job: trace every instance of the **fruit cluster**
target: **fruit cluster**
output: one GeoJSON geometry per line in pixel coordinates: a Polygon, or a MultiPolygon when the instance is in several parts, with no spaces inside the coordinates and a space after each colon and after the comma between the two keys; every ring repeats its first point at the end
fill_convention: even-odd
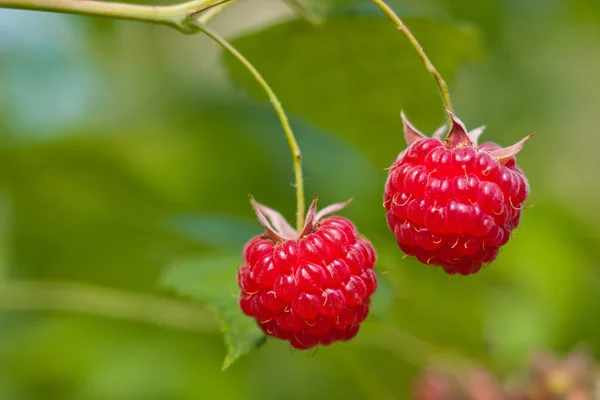
{"type": "Polygon", "coordinates": [[[507,243],[513,230],[519,225],[522,206],[529,193],[529,185],[522,171],[517,167],[514,156],[529,137],[506,149],[489,142],[477,146],[477,139],[483,128],[467,132],[463,124],[453,115],[453,125],[446,139],[440,141],[442,129],[432,138],[428,138],[414,128],[403,115],[406,138],[409,147],[401,153],[391,167],[385,188],[384,201],[389,226],[396,236],[400,249],[425,264],[442,267],[448,274],[468,275],[478,272],[484,264],[493,261],[498,254],[500,247],[507,243]]]}
{"type": "MultiPolygon", "coordinates": [[[[400,249],[425,264],[442,267],[446,273],[466,275],[478,272],[484,264],[493,261],[520,221],[522,205],[529,195],[529,185],[523,173],[516,165],[515,156],[530,136],[505,149],[491,142],[476,145],[483,128],[468,132],[460,120],[451,114],[452,124],[444,141],[444,126],[430,139],[415,129],[402,114],[408,148],[401,152],[391,167],[385,187],[384,200],[388,225],[395,235],[400,249]]],[[[316,213],[316,197],[298,234],[281,214],[252,200],[257,217],[265,229],[265,233],[251,239],[243,250],[244,264],[238,269],[238,282],[241,289],[239,304],[245,314],[254,318],[267,335],[289,341],[294,348],[302,349],[352,339],[369,312],[370,299],[377,287],[377,278],[373,268],[376,261],[376,254],[372,244],[358,234],[356,228],[349,220],[338,216],[324,217],[343,208],[345,204],[334,204],[316,213]]]]}
{"type": "Polygon", "coordinates": [[[243,251],[244,263],[238,270],[238,282],[242,290],[239,300],[242,311],[256,320],[262,330],[268,335],[289,341],[294,348],[306,349],[319,345],[328,345],[336,341],[349,340],[357,334],[361,323],[369,314],[370,298],[377,286],[377,278],[373,268],[376,261],[376,253],[371,243],[358,236],[355,226],[348,220],[337,215],[322,219],[325,214],[340,209],[344,204],[330,206],[315,216],[316,199],[310,209],[303,231],[298,236],[280,214],[258,203],[253,203],[257,214],[266,229],[266,233],[255,237],[248,242],[243,251]],[[267,221],[267,216],[271,217],[272,225],[267,221]]]}

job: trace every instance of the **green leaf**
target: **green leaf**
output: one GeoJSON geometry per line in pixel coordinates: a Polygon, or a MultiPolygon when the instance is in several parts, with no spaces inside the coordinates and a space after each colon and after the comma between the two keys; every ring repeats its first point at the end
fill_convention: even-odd
{"type": "MultiPolygon", "coordinates": [[[[424,130],[434,130],[444,122],[444,114],[437,87],[412,47],[387,18],[362,15],[330,18],[317,27],[300,20],[274,26],[233,41],[234,46],[253,63],[272,87],[288,111],[298,114],[328,130],[350,140],[355,145],[365,150],[369,157],[380,165],[387,165],[403,147],[399,112],[404,109],[411,120],[424,130]]],[[[448,81],[463,62],[479,55],[480,45],[477,34],[473,29],[439,21],[407,19],[406,24],[421,43],[440,72],[448,81]]],[[[226,54],[225,62],[234,81],[248,90],[255,97],[266,100],[263,91],[238,61],[226,54]]]]}
{"type": "Polygon", "coordinates": [[[240,255],[229,253],[208,255],[174,262],[167,270],[162,279],[162,285],[176,290],[180,294],[202,302],[207,306],[215,309],[221,321],[228,351],[223,364],[223,370],[227,369],[234,361],[265,343],[266,337],[257,326],[254,320],[244,315],[238,306],[237,295],[239,291],[236,278],[237,269],[241,261],[240,255]]]}

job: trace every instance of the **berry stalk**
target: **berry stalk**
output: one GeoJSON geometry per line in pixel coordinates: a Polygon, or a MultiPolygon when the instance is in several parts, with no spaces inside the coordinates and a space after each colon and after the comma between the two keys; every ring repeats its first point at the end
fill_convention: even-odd
{"type": "Polygon", "coordinates": [[[304,223],[305,206],[303,176],[301,163],[302,159],[300,149],[282,105],[269,85],[255,67],[234,47],[225,39],[216,32],[199,21],[195,25],[205,34],[216,42],[241,62],[265,91],[279,118],[292,154],[295,182],[297,202],[296,225],[298,234],[302,230],[304,223]]]}
{"type": "Polygon", "coordinates": [[[423,62],[426,68],[434,78],[439,88],[443,105],[446,110],[449,126],[452,126],[452,115],[453,109],[447,84],[431,62],[421,46],[417,40],[395,12],[382,0],[372,0],[394,23],[397,28],[403,33],[415,50],[423,62]]]}

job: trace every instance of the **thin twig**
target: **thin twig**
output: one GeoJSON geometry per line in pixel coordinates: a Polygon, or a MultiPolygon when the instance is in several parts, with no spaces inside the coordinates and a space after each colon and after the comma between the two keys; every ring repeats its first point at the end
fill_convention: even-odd
{"type": "Polygon", "coordinates": [[[394,23],[395,25],[405,36],[418,54],[427,69],[433,77],[438,85],[444,107],[446,111],[449,123],[449,126],[452,126],[451,114],[453,109],[447,84],[433,65],[417,40],[395,12],[382,0],[372,0],[394,23]]]}
{"type": "Polygon", "coordinates": [[[305,207],[303,178],[302,169],[302,158],[299,146],[297,142],[284,110],[280,102],[271,88],[262,76],[254,66],[236,49],[225,39],[216,32],[197,20],[196,26],[209,37],[216,42],[241,62],[265,91],[279,118],[292,154],[294,171],[297,202],[297,209],[296,222],[298,233],[302,230],[302,226],[304,222],[305,207]]]}
{"type": "Polygon", "coordinates": [[[136,293],[84,283],[47,281],[6,281],[0,283],[0,311],[27,311],[52,310],[87,313],[107,317],[126,320],[130,320],[179,329],[208,332],[214,332],[218,330],[216,318],[213,314],[188,302],[140,293],[136,293]]]}

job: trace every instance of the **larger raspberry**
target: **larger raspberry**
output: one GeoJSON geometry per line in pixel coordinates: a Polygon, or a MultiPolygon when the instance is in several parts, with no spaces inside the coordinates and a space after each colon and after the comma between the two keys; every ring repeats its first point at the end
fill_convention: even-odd
{"type": "Polygon", "coordinates": [[[238,282],[242,290],[239,299],[242,311],[255,319],[260,327],[267,335],[289,341],[296,349],[307,349],[321,344],[328,345],[336,341],[347,341],[355,336],[369,312],[370,298],[377,286],[377,279],[373,268],[376,261],[376,253],[371,243],[359,236],[354,225],[347,219],[337,216],[322,218],[327,214],[340,210],[347,204],[334,204],[316,213],[316,197],[308,213],[302,232],[298,235],[279,213],[253,201],[254,208],[260,221],[266,229],[266,233],[252,238],[246,245],[243,252],[244,263],[238,270],[238,282]]]}
{"type": "Polygon", "coordinates": [[[453,124],[445,140],[440,140],[445,127],[437,131],[431,139],[415,129],[402,114],[407,148],[401,152],[389,170],[389,175],[385,186],[384,203],[389,227],[394,232],[401,250],[426,264],[440,266],[449,274],[469,275],[478,272],[483,264],[491,262],[497,257],[500,247],[507,243],[513,230],[519,225],[522,205],[529,193],[529,186],[526,178],[516,164],[515,157],[529,136],[512,146],[504,148],[490,142],[477,145],[477,140],[484,128],[467,132],[461,121],[452,114],[453,124]]]}

